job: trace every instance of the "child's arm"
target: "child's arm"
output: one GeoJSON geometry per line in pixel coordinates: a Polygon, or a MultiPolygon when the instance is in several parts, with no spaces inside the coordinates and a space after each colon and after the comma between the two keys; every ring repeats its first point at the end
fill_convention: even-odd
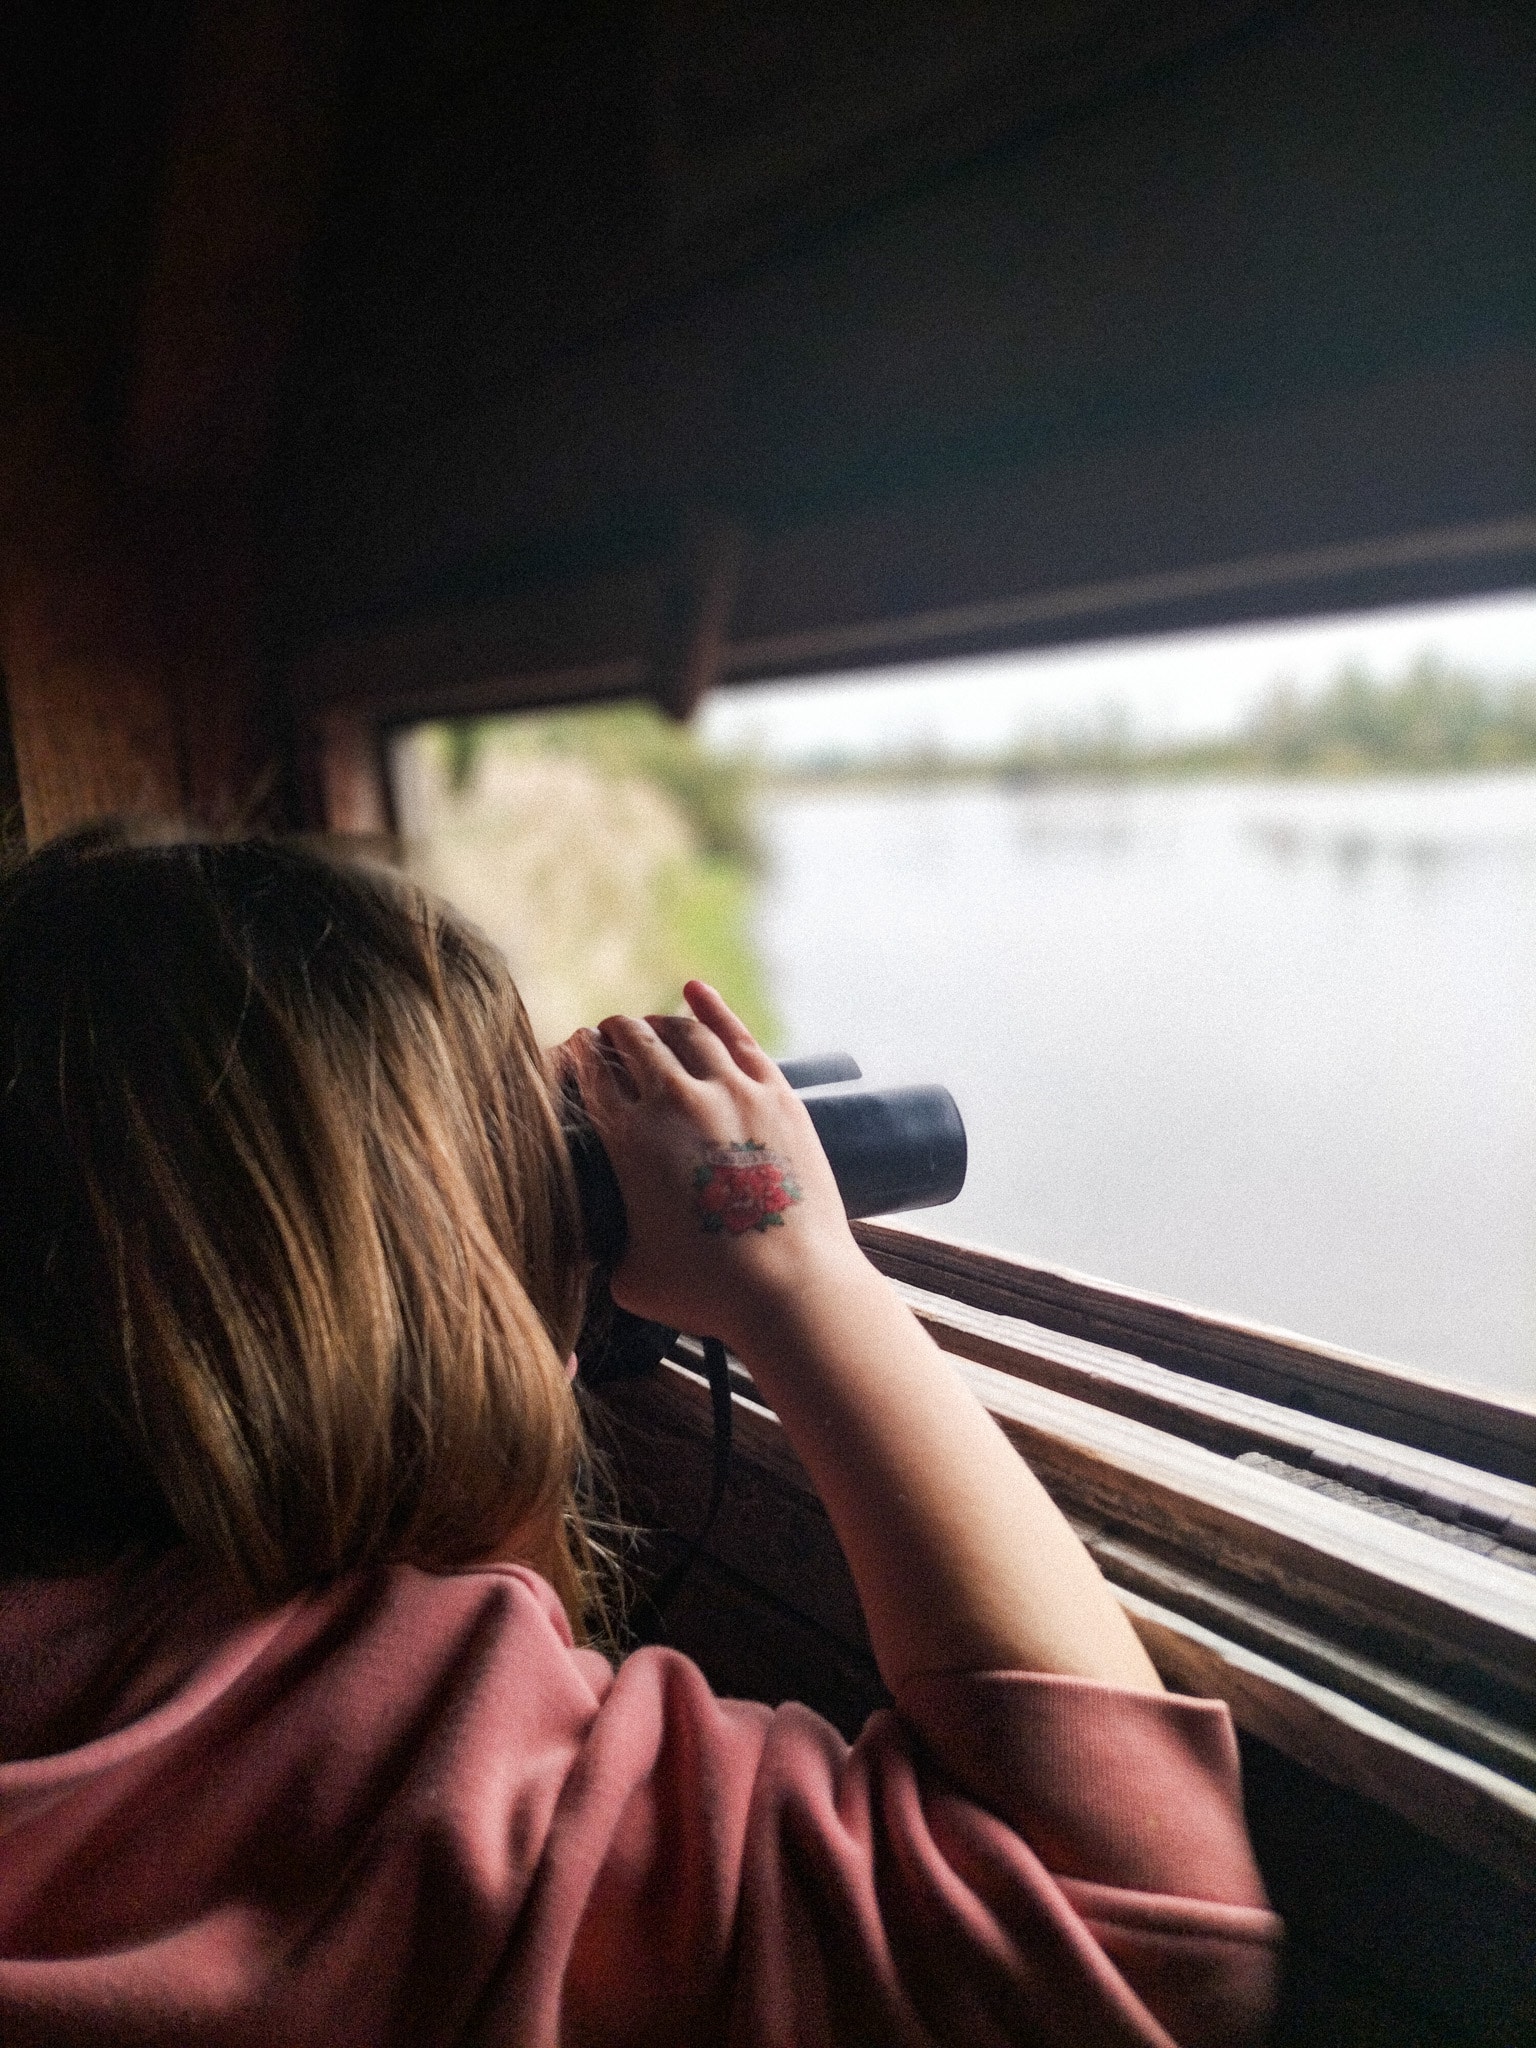
{"type": "Polygon", "coordinates": [[[1062,1673],[1156,1692],[1161,1681],[1096,1567],[1044,1489],[851,1237],[829,1167],[804,1106],[721,997],[701,983],[686,989],[693,1018],[612,1019],[571,1042],[584,1097],[615,1168],[629,1216],[629,1249],[612,1282],[620,1305],[672,1326],[721,1337],[742,1359],[774,1406],[826,1504],[859,1589],[880,1669],[891,1687],[922,1673],[1008,1669],[1062,1673]]]}

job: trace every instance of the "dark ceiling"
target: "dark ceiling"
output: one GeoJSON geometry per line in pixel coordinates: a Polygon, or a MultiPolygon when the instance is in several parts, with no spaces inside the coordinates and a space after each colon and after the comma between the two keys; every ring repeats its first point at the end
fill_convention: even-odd
{"type": "MultiPolygon", "coordinates": [[[[104,1],[35,11],[30,66],[14,66],[0,118],[8,330],[67,384],[110,458],[168,491],[243,496],[266,546],[266,634],[288,652],[632,575],[673,558],[692,520],[724,517],[760,542],[741,614],[760,641],[853,615],[815,570],[830,561],[866,610],[901,617],[1068,585],[1190,570],[1232,554],[1399,540],[1404,533],[1496,524],[1531,512],[1530,453],[1521,443],[1532,343],[1531,25],[1522,7],[1420,4],[949,0],[535,4],[308,0],[104,1]]],[[[1489,568],[1414,571],[1425,590],[1529,575],[1531,546],[1489,568]]]]}

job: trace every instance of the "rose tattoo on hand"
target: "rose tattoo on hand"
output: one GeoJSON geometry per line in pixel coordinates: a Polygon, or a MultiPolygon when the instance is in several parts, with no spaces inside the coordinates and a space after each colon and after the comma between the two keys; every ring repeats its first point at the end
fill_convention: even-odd
{"type": "Polygon", "coordinates": [[[709,1146],[693,1178],[694,1199],[703,1229],[710,1234],[724,1232],[734,1236],[784,1225],[784,1212],[803,1198],[786,1160],[755,1141],[709,1146]]]}

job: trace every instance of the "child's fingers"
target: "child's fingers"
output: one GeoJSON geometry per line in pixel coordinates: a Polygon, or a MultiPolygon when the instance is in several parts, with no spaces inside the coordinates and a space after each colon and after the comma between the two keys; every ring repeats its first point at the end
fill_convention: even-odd
{"type": "Polygon", "coordinates": [[[736,1016],[716,990],[701,981],[691,980],[685,985],[684,995],[694,1015],[725,1047],[735,1065],[754,1079],[765,1080],[775,1077],[777,1069],[743,1022],[736,1016]]]}
{"type": "Polygon", "coordinates": [[[692,1078],[677,1056],[646,1019],[617,1015],[604,1019],[599,1028],[600,1035],[616,1052],[630,1081],[642,1099],[663,1094],[675,1094],[680,1086],[692,1078]]]}
{"type": "Polygon", "coordinates": [[[679,1062],[693,1078],[700,1080],[728,1080],[738,1072],[729,1051],[712,1031],[691,1016],[648,1016],[646,1020],[671,1050],[679,1062]]]}

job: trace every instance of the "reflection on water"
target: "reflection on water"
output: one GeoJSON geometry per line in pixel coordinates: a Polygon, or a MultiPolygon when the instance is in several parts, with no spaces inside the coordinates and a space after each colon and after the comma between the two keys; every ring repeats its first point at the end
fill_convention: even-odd
{"type": "Polygon", "coordinates": [[[1288,805],[1271,809],[1262,804],[1241,819],[1239,830],[1278,861],[1291,861],[1306,856],[1331,861],[1344,877],[1352,876],[1374,861],[1398,862],[1426,874],[1454,861],[1528,862],[1536,859],[1536,820],[1514,796],[1529,786],[1529,777],[1477,778],[1466,785],[1451,781],[1331,786],[1320,790],[1294,786],[1282,790],[1288,805]],[[1466,798],[1482,799],[1478,810],[1470,814],[1466,798]]]}
{"type": "Polygon", "coordinates": [[[967,1192],[927,1226],[1521,1394],[1536,1393],[1536,774],[1510,775],[1349,784],[1217,783],[1089,789],[934,789],[782,796],[767,811],[774,862],[760,926],[788,1048],[854,1050],[875,1080],[944,1079],[962,1102],[973,1142],[967,1192]]]}

